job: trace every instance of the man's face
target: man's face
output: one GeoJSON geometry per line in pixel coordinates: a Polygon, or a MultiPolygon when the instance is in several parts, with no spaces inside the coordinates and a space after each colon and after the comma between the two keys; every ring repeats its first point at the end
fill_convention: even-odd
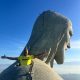
{"type": "Polygon", "coordinates": [[[24,56],[27,56],[28,54],[28,49],[25,49],[24,56]]]}

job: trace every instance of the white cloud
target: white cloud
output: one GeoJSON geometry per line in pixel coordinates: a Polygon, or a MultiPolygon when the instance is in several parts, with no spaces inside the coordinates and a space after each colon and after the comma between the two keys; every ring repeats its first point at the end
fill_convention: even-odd
{"type": "Polygon", "coordinates": [[[2,59],[0,57],[0,64],[12,64],[16,61],[14,60],[2,59]]]}
{"type": "Polygon", "coordinates": [[[68,73],[73,74],[80,74],[80,65],[70,64],[64,64],[62,65],[54,65],[55,70],[59,73],[62,74],[70,74],[68,73]]]}
{"type": "Polygon", "coordinates": [[[80,49],[80,40],[74,40],[76,41],[71,41],[71,49],[80,49]]]}

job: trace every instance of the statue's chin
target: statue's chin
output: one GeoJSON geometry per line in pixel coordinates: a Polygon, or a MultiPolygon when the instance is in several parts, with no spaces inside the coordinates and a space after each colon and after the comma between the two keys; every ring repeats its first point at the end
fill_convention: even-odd
{"type": "Polygon", "coordinates": [[[58,50],[54,58],[56,59],[54,60],[58,63],[56,64],[63,64],[64,62],[64,51],[66,50],[63,49],[59,49],[61,50],[58,50]]]}

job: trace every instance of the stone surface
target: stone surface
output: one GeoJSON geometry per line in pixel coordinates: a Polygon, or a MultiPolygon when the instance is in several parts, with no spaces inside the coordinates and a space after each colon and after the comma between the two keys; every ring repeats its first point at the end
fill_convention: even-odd
{"type": "MultiPolygon", "coordinates": [[[[55,69],[53,69],[45,63],[42,61],[38,59],[35,59],[33,60],[34,64],[32,71],[32,75],[30,76],[32,76],[32,80],[64,80],[53,70],[55,69]]],[[[26,77],[27,76],[26,74],[28,71],[28,67],[30,66],[26,67],[28,66],[21,66],[15,67],[15,64],[12,65],[1,73],[0,76],[0,80],[27,80],[26,77]]]]}
{"type": "Polygon", "coordinates": [[[35,73],[31,76],[33,76],[33,80],[63,80],[55,71],[55,70],[48,65],[47,65],[43,62],[38,59],[34,59],[35,64],[33,68],[33,73],[35,73]]]}

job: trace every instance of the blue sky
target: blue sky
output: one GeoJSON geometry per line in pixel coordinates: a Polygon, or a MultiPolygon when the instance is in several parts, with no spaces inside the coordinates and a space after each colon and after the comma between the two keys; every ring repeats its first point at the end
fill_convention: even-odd
{"type": "MultiPolygon", "coordinates": [[[[49,9],[60,13],[71,19],[73,26],[73,37],[71,39],[71,46],[72,48],[68,50],[65,54],[65,61],[80,61],[80,52],[79,54],[80,50],[80,28],[79,30],[80,26],[80,0],[0,0],[0,56],[4,55],[5,53],[8,56],[19,56],[24,47],[29,39],[32,29],[33,26],[36,19],[39,15],[41,13],[46,10],[50,10],[49,9]]],[[[0,62],[1,64],[6,62],[6,63],[10,63],[13,61],[6,60],[8,61],[0,59],[0,62]]]]}

